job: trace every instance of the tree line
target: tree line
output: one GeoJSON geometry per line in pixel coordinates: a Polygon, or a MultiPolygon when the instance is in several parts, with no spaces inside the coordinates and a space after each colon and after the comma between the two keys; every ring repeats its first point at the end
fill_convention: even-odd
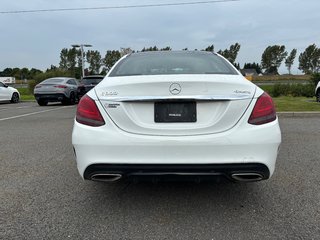
{"type": "Polygon", "coordinates": [[[14,77],[17,79],[34,79],[34,78],[37,74],[42,73],[42,71],[38,69],[32,68],[31,69],[25,68],[6,68],[2,71],[0,71],[0,77],[14,77]]]}
{"type": "MultiPolygon", "coordinates": [[[[262,54],[261,59],[261,63],[246,63],[243,65],[243,69],[255,69],[259,75],[261,73],[266,74],[277,75],[279,68],[283,62],[288,70],[288,73],[291,74],[291,70],[297,55],[297,49],[293,49],[288,53],[284,45],[273,45],[266,48],[262,54]]],[[[124,55],[136,51],[129,48],[122,48],[119,50],[107,50],[103,58],[99,51],[94,51],[90,50],[85,53],[86,62],[87,62],[89,66],[87,70],[87,74],[96,74],[100,73],[103,74],[107,73],[116,62],[124,55]]],[[[299,60],[299,69],[306,74],[311,74],[320,71],[320,50],[314,43],[306,48],[304,52],[300,53],[298,60],[299,60]]],[[[81,65],[80,51],[73,48],[68,49],[66,48],[61,50],[59,68],[65,70],[75,72],[73,71],[78,71],[81,65]]],[[[223,56],[231,62],[236,68],[241,69],[240,64],[235,61],[242,46],[238,43],[234,43],[229,48],[217,50],[217,53],[223,56]]],[[[169,46],[160,49],[156,46],[146,47],[140,50],[141,52],[150,51],[170,51],[173,49],[169,46]]],[[[200,51],[206,51],[215,52],[213,43],[200,51]]],[[[185,48],[181,50],[189,50],[185,48]]]]}
{"type": "MultiPolygon", "coordinates": [[[[266,48],[262,54],[261,59],[261,63],[246,63],[243,65],[243,69],[255,69],[259,73],[274,75],[279,74],[278,70],[282,63],[284,62],[289,74],[291,74],[291,70],[297,55],[297,49],[293,49],[288,53],[284,45],[273,45],[266,48]]],[[[89,50],[84,52],[84,59],[88,66],[85,70],[85,75],[96,74],[100,74],[105,75],[120,58],[126,54],[136,52],[130,48],[122,48],[119,50],[107,50],[104,56],[97,50],[89,50]]],[[[59,70],[77,78],[81,78],[81,71],[82,61],[80,49],[72,47],[74,48],[63,48],[60,53],[60,59],[59,66],[57,67],[53,65],[44,72],[47,72],[59,70]]],[[[320,70],[320,48],[317,47],[315,43],[307,47],[298,57],[299,65],[299,69],[306,74],[318,73],[320,70]]],[[[7,68],[0,72],[0,76],[12,76],[18,79],[33,79],[35,76],[43,71],[37,69],[17,68],[7,68]]],[[[237,69],[241,69],[240,64],[235,62],[241,47],[240,43],[236,43],[227,48],[216,51],[230,61],[237,69]]],[[[145,47],[139,51],[141,52],[150,51],[170,51],[173,49],[169,46],[160,49],[156,46],[149,47],[145,47]]],[[[213,43],[200,51],[205,51],[216,52],[213,43]]],[[[181,50],[189,50],[185,48],[181,50]]]]}

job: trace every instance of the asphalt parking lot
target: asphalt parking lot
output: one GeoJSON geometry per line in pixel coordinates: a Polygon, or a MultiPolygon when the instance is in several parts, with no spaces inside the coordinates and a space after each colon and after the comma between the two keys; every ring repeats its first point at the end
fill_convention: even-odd
{"type": "Polygon", "coordinates": [[[16,104],[0,104],[0,229],[0,239],[208,239],[320,239],[320,118],[315,116],[311,117],[281,117],[280,121],[283,137],[283,142],[278,159],[276,172],[271,180],[247,184],[219,183],[151,183],[125,184],[121,183],[109,184],[86,181],[82,180],[77,172],[71,144],[71,133],[76,106],[50,105],[46,107],[39,107],[34,101],[16,104]]]}

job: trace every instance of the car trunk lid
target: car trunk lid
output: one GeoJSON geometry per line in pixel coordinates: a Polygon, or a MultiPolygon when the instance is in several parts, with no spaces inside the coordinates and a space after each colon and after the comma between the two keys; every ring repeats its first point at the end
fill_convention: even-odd
{"type": "Polygon", "coordinates": [[[245,112],[253,98],[255,91],[255,85],[245,80],[240,75],[154,75],[150,76],[109,77],[95,88],[98,98],[107,114],[118,127],[125,131],[136,134],[180,136],[187,135],[212,134],[225,131],[235,126],[245,112]]]}

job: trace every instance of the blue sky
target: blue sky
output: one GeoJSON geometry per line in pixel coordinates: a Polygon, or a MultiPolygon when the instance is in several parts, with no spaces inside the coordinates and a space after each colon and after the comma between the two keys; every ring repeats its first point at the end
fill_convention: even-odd
{"type": "MultiPolygon", "coordinates": [[[[171,46],[175,51],[187,47],[191,49],[202,49],[214,43],[216,50],[228,48],[232,43],[239,42],[241,47],[237,60],[241,65],[245,62],[260,62],[262,53],[267,46],[277,44],[284,44],[289,52],[296,47],[299,55],[308,45],[315,43],[320,47],[320,33],[319,29],[320,17],[320,1],[314,0],[301,1],[295,0],[278,1],[274,0],[259,1],[255,0],[241,0],[237,2],[151,8],[58,12],[11,14],[0,14],[0,54],[0,70],[9,67],[19,67],[38,68],[44,70],[52,64],[59,65],[59,51],[75,43],[88,43],[93,45],[92,49],[100,51],[103,56],[108,49],[120,49],[120,47],[130,47],[136,50],[140,50],[144,47],[157,45],[159,47],[171,46]]],[[[88,1],[82,0],[56,1],[42,0],[1,0],[0,11],[42,9],[131,5],[181,2],[196,1],[194,0],[94,0],[88,1]]],[[[297,73],[298,56],[292,72],[297,73]]],[[[283,63],[280,72],[287,73],[283,63]]]]}

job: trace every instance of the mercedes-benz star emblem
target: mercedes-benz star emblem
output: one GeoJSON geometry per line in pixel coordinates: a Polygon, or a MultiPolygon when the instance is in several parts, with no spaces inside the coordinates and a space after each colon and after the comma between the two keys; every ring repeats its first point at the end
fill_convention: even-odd
{"type": "Polygon", "coordinates": [[[176,95],[180,93],[181,91],[181,86],[177,83],[172,83],[169,88],[169,90],[171,94],[176,95]]]}

